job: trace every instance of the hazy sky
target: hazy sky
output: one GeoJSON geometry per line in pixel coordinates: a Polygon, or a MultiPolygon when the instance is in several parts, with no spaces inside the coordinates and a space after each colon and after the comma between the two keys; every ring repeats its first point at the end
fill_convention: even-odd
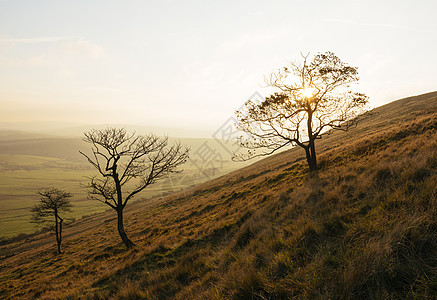
{"type": "Polygon", "coordinates": [[[299,58],[300,53],[332,51],[350,65],[359,67],[361,91],[370,96],[372,105],[376,106],[403,97],[437,90],[437,1],[383,1],[204,1],[162,1],[0,0],[0,120],[4,122],[23,121],[63,121],[83,123],[117,123],[186,128],[198,128],[213,132],[224,122],[256,91],[267,93],[263,87],[263,76],[288,62],[299,58]]]}

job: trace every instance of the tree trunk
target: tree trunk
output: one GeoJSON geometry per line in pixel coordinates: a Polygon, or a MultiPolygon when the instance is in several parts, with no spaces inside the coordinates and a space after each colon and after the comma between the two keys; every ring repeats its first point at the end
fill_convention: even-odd
{"type": "Polygon", "coordinates": [[[59,253],[61,253],[61,249],[62,237],[62,227],[63,219],[59,217],[59,236],[58,249],[59,253]]]}
{"type": "Polygon", "coordinates": [[[311,171],[316,171],[318,170],[316,154],[315,145],[315,143],[314,138],[309,144],[311,156],[312,164],[312,169],[310,166],[311,171]]]}
{"type": "Polygon", "coordinates": [[[59,232],[58,217],[56,212],[55,214],[55,227],[56,237],[58,253],[59,254],[61,253],[60,242],[59,232]]]}
{"type": "Polygon", "coordinates": [[[305,147],[306,156],[307,162],[311,173],[312,172],[317,171],[317,164],[315,151],[314,147],[314,143],[313,142],[313,146],[308,145],[308,147],[305,147]]]}
{"type": "Polygon", "coordinates": [[[313,137],[312,126],[313,111],[312,111],[310,103],[308,102],[308,107],[307,114],[308,112],[307,128],[309,141],[307,146],[305,148],[307,161],[311,173],[317,171],[317,163],[316,158],[315,145],[314,143],[315,137],[313,137]]]}
{"type": "Polygon", "coordinates": [[[118,208],[117,210],[118,224],[118,231],[121,238],[123,242],[128,249],[132,248],[135,244],[128,238],[125,232],[123,222],[123,212],[122,208],[118,208]]]}

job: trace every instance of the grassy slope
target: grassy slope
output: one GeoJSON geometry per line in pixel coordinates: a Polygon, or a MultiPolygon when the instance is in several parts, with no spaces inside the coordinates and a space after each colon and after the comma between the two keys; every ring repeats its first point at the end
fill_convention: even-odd
{"type": "Polygon", "coordinates": [[[347,133],[333,133],[318,142],[321,171],[318,178],[308,177],[302,151],[295,149],[279,154],[185,192],[148,202],[135,202],[128,211],[126,230],[138,246],[126,252],[116,236],[114,216],[105,212],[80,220],[66,230],[65,253],[60,256],[54,254],[54,237],[47,233],[1,247],[0,276],[0,293],[10,298],[35,296],[48,299],[65,297],[100,298],[213,298],[260,299],[297,297],[360,298],[437,297],[437,134],[437,92],[401,100],[379,108],[358,127],[347,133]]]}
{"type": "MultiPolygon", "coordinates": [[[[0,134],[0,202],[2,209],[0,213],[0,237],[9,237],[24,233],[33,233],[36,228],[34,224],[30,223],[30,209],[38,199],[35,192],[42,187],[53,186],[72,192],[73,212],[70,217],[77,218],[94,213],[106,211],[107,207],[96,201],[88,200],[85,186],[89,180],[85,177],[94,175],[96,172],[79,152],[79,150],[86,151],[91,147],[78,138],[68,138],[16,131],[8,131],[2,130],[0,134]]],[[[239,166],[231,162],[229,155],[214,139],[191,139],[185,138],[180,142],[190,147],[193,153],[192,158],[184,167],[184,172],[171,180],[164,180],[146,190],[141,196],[145,198],[155,197],[173,191],[182,189],[195,183],[199,183],[234,170],[239,166]],[[201,157],[194,154],[205,142],[220,155],[223,161],[215,163],[216,170],[205,170],[205,174],[199,174],[198,167],[202,167],[201,157]]],[[[174,143],[175,139],[170,139],[170,143],[174,143]]]]}

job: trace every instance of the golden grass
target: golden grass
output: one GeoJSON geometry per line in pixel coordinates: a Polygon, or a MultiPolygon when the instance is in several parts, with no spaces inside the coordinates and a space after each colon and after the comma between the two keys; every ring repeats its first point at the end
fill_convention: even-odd
{"type": "Polygon", "coordinates": [[[64,255],[55,255],[54,238],[50,232],[0,246],[0,293],[5,298],[80,299],[251,299],[326,298],[354,299],[361,298],[391,299],[408,298],[435,298],[437,294],[437,133],[437,94],[430,94],[399,102],[406,110],[394,105],[381,108],[350,133],[332,134],[318,144],[321,170],[317,176],[309,176],[300,149],[293,149],[178,194],[133,204],[126,212],[126,230],[138,247],[128,251],[119,243],[113,213],[102,213],[82,219],[65,229],[64,255]],[[395,121],[383,117],[391,115],[393,110],[397,112],[395,121]]]}

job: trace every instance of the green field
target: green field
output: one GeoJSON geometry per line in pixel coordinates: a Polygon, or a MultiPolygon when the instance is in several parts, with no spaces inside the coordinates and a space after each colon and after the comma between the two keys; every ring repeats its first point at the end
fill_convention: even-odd
{"type": "MultiPolygon", "coordinates": [[[[79,153],[79,149],[86,151],[89,147],[79,139],[75,139],[47,137],[29,134],[16,134],[0,132],[0,204],[2,208],[0,212],[0,236],[9,237],[24,233],[31,233],[38,229],[35,224],[30,223],[30,209],[39,199],[36,191],[45,187],[57,187],[73,194],[72,202],[73,206],[72,212],[68,217],[77,219],[83,216],[101,212],[109,208],[109,207],[95,200],[88,199],[86,186],[88,177],[97,173],[79,153]]],[[[211,139],[185,139],[181,142],[189,146],[192,154],[190,159],[182,168],[184,172],[162,180],[150,186],[134,200],[157,197],[165,195],[227,173],[241,167],[242,164],[232,162],[228,153],[211,139]],[[198,151],[204,144],[206,140],[222,160],[211,160],[207,163],[202,162],[198,151]]]]}
{"type": "Polygon", "coordinates": [[[65,190],[71,192],[74,196],[72,200],[74,207],[71,217],[79,217],[85,213],[88,214],[101,211],[105,209],[87,199],[86,190],[80,185],[86,183],[86,177],[93,173],[92,169],[86,166],[80,164],[57,158],[35,156],[8,154],[0,154],[0,196],[2,208],[0,212],[0,220],[1,236],[12,236],[21,233],[29,233],[35,231],[35,225],[30,223],[30,209],[36,202],[39,198],[36,194],[37,190],[43,187],[54,186],[65,190]]]}

